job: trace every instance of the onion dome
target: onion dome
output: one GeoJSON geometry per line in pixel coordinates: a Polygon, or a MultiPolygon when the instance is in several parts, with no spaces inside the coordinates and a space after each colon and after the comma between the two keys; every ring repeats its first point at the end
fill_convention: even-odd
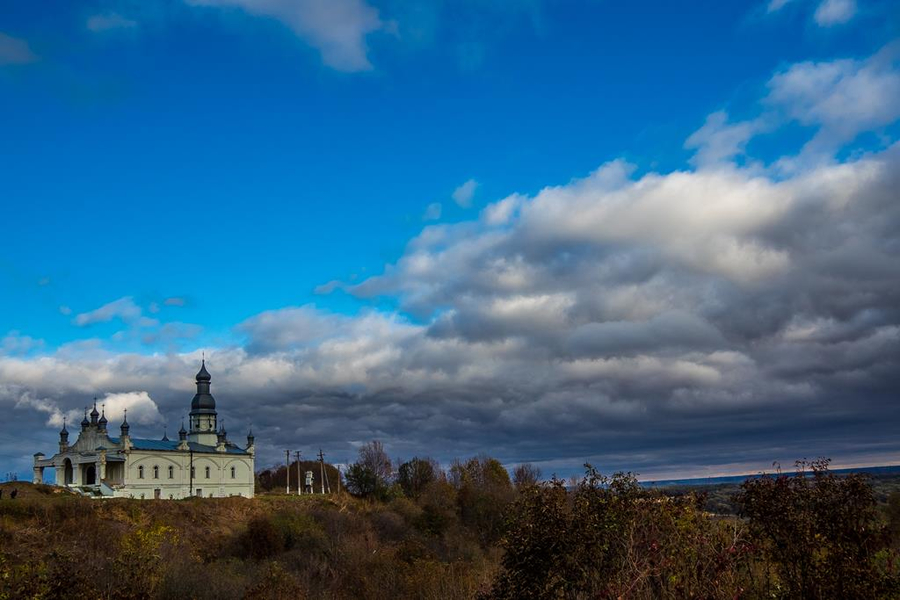
{"type": "Polygon", "coordinates": [[[164,434],[162,438],[161,437],[161,441],[169,441],[169,439],[167,436],[167,429],[168,428],[164,427],[164,434]]]}
{"type": "Polygon", "coordinates": [[[63,442],[67,441],[68,437],[68,432],[66,426],[66,421],[64,417],[64,421],[63,426],[59,433],[60,435],[60,441],[63,442]]]}
{"type": "Polygon", "coordinates": [[[211,381],[211,376],[207,370],[205,366],[205,357],[202,361],[200,370],[196,376],[196,382],[204,381],[208,382],[211,381]]]}
{"type": "Polygon", "coordinates": [[[87,428],[90,424],[87,417],[87,410],[85,407],[84,413],[84,417],[81,423],[81,426],[83,430],[87,428]]]}
{"type": "Polygon", "coordinates": [[[182,420],[181,428],[180,429],[178,433],[179,433],[179,440],[186,440],[187,436],[187,432],[184,427],[184,421],[182,420]]]}
{"type": "Polygon", "coordinates": [[[108,421],[106,417],[105,416],[105,407],[102,412],[101,416],[98,422],[100,429],[105,431],[107,428],[108,421]]]}
{"type": "Polygon", "coordinates": [[[254,445],[255,438],[252,431],[252,427],[248,432],[247,438],[248,446],[250,446],[254,445]]]}
{"type": "Polygon", "coordinates": [[[93,408],[90,414],[91,420],[91,424],[96,425],[98,424],[98,418],[101,414],[97,411],[96,402],[96,398],[94,398],[94,403],[93,408]]]}
{"type": "Polygon", "coordinates": [[[191,415],[206,414],[216,414],[216,409],[215,400],[210,393],[210,385],[211,377],[205,366],[205,358],[201,364],[201,368],[196,377],[197,392],[192,400],[191,407],[191,415]]]}
{"type": "Polygon", "coordinates": [[[123,421],[121,425],[121,434],[124,438],[129,435],[130,426],[127,421],[127,409],[125,409],[124,414],[123,421]]]}

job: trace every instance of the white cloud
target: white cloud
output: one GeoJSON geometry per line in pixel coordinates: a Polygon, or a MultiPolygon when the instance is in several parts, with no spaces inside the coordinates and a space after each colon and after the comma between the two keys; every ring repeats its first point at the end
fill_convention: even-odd
{"type": "Polygon", "coordinates": [[[18,331],[14,330],[7,333],[0,341],[0,354],[25,354],[29,352],[44,347],[44,341],[27,335],[23,335],[18,331]]]}
{"type": "Polygon", "coordinates": [[[883,127],[897,120],[900,115],[900,104],[896,100],[900,95],[900,71],[898,65],[900,46],[894,44],[886,47],[876,55],[866,60],[845,59],[823,62],[803,62],[795,64],[772,77],[768,84],[770,92],[764,101],[766,105],[784,112],[787,117],[805,125],[819,126],[818,134],[808,143],[807,152],[831,154],[842,144],[853,140],[859,133],[883,127]]]}
{"type": "Polygon", "coordinates": [[[18,38],[13,37],[7,34],[0,32],[0,65],[19,65],[32,63],[37,61],[38,57],[31,49],[26,41],[18,38]]]}
{"type": "Polygon", "coordinates": [[[786,5],[793,0],[770,0],[767,6],[767,12],[771,13],[778,11],[786,5]]]}
{"type": "Polygon", "coordinates": [[[129,424],[144,425],[149,425],[163,422],[164,420],[157,405],[147,391],[132,391],[120,393],[108,393],[98,400],[98,405],[104,408],[107,419],[112,423],[117,424],[122,421],[127,409],[129,424]]]}
{"type": "Polygon", "coordinates": [[[489,225],[501,225],[510,221],[521,207],[525,199],[522,195],[515,194],[491,204],[485,207],[481,213],[481,217],[484,222],[489,225]]]}
{"type": "Polygon", "coordinates": [[[440,219],[442,212],[442,206],[440,202],[436,202],[428,205],[422,216],[422,221],[431,221],[440,219]]]}
{"type": "Polygon", "coordinates": [[[91,31],[98,33],[103,32],[120,29],[129,29],[133,28],[137,25],[136,21],[127,18],[117,13],[104,13],[90,16],[86,23],[86,27],[91,31]]]}
{"type": "Polygon", "coordinates": [[[282,22],[320,52],[324,64],[337,70],[350,72],[370,70],[372,66],[368,58],[367,36],[374,32],[386,30],[389,25],[380,19],[378,11],[363,0],[187,0],[189,4],[219,7],[237,7],[252,15],[273,18],[282,22]]]}
{"type": "Polygon", "coordinates": [[[727,113],[723,111],[717,111],[708,116],[704,125],[690,136],[683,145],[688,149],[696,149],[696,153],[691,159],[691,163],[696,166],[706,166],[719,164],[730,161],[735,157],[743,154],[748,141],[763,130],[763,120],[758,120],[729,123],[727,113]]]}
{"type": "Polygon", "coordinates": [[[97,323],[107,322],[117,319],[127,322],[133,322],[137,321],[141,318],[142,312],[141,308],[135,303],[132,297],[124,297],[106,304],[94,310],[79,314],[73,319],[73,323],[78,326],[85,326],[97,323]]]}
{"type": "Polygon", "coordinates": [[[169,297],[164,300],[164,305],[167,306],[184,307],[187,303],[186,299],[182,297],[169,297]]]}
{"type": "Polygon", "coordinates": [[[817,24],[824,27],[827,27],[848,22],[857,12],[856,0],[823,0],[817,8],[814,14],[814,18],[817,24]]]}
{"type": "Polygon", "coordinates": [[[452,195],[453,200],[460,206],[466,208],[470,207],[479,183],[473,179],[470,179],[455,189],[452,195]]]}

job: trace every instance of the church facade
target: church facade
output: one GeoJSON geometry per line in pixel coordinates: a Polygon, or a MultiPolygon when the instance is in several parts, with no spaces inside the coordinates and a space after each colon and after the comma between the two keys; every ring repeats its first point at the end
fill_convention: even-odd
{"type": "Polygon", "coordinates": [[[118,437],[109,436],[105,411],[99,413],[95,404],[89,416],[85,414],[77,440],[70,446],[65,423],[60,433],[59,451],[48,459],[41,452],[34,455],[34,483],[42,483],[45,469],[54,468],[56,485],[65,486],[93,497],[123,497],[145,499],[178,499],[192,496],[213,497],[243,496],[249,498],[254,496],[254,471],[255,441],[251,431],[247,437],[247,445],[242,448],[228,440],[224,425],[218,425],[215,400],[210,392],[211,377],[203,362],[196,376],[197,391],[191,403],[189,432],[181,427],[178,440],[131,438],[126,412],[118,437]]]}

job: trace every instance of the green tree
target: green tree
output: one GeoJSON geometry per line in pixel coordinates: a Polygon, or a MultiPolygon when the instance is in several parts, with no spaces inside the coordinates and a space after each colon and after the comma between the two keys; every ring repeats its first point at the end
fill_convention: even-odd
{"type": "Polygon", "coordinates": [[[384,498],[387,494],[390,487],[390,481],[392,473],[391,461],[384,448],[382,443],[378,441],[373,441],[360,447],[357,462],[349,466],[345,478],[347,488],[350,493],[358,496],[384,498]]]}
{"type": "Polygon", "coordinates": [[[876,503],[873,491],[865,475],[855,474],[839,477],[828,471],[829,460],[822,459],[810,463],[799,461],[796,474],[767,476],[745,481],[737,498],[743,515],[748,518],[752,533],[762,544],[767,557],[775,568],[784,598],[875,598],[884,594],[889,585],[887,578],[880,574],[875,558],[882,538],[877,522],[876,503]]]}
{"type": "Polygon", "coordinates": [[[505,509],[515,496],[508,473],[498,460],[485,456],[470,458],[467,462],[454,461],[450,471],[450,481],[457,491],[457,500],[461,521],[476,532],[484,544],[491,544],[498,540],[503,529],[505,509]]]}
{"type": "Polygon", "coordinates": [[[419,497],[427,485],[436,480],[440,469],[434,459],[414,457],[414,458],[400,465],[398,469],[397,481],[406,496],[415,499],[419,497]]]}

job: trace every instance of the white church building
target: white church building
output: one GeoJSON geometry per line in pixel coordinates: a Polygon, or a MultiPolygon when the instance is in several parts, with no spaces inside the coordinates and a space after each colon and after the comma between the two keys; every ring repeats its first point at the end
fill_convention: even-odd
{"type": "Polygon", "coordinates": [[[223,426],[218,425],[215,399],[210,393],[211,377],[203,362],[196,376],[197,391],[191,403],[190,432],[181,427],[178,440],[131,438],[126,412],[118,438],[109,435],[105,413],[97,412],[96,401],[89,417],[85,414],[78,439],[70,446],[65,423],[60,433],[59,452],[47,459],[41,452],[34,455],[34,483],[42,483],[45,468],[54,468],[56,485],[65,486],[94,497],[121,497],[145,499],[178,499],[192,496],[211,497],[243,496],[249,498],[254,496],[254,436],[249,432],[246,447],[242,448],[228,440],[223,426]]]}

